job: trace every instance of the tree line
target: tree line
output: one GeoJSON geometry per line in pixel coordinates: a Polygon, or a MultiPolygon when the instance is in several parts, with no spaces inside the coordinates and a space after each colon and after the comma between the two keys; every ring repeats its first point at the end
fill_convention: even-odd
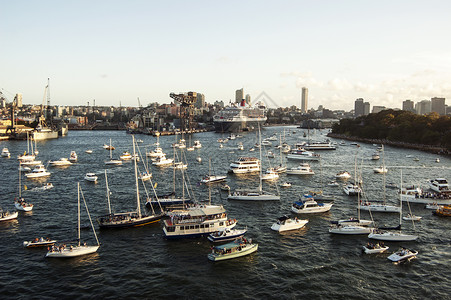
{"type": "Polygon", "coordinates": [[[373,139],[382,139],[391,141],[442,147],[451,150],[451,116],[441,116],[435,112],[430,113],[426,115],[418,115],[414,113],[406,111],[389,109],[377,113],[364,116],[360,116],[354,119],[343,119],[338,123],[333,126],[332,131],[333,133],[362,138],[373,139]]]}

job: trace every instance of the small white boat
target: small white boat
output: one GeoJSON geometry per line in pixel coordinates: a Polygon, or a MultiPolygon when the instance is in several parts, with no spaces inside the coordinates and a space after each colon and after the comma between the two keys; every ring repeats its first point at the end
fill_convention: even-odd
{"type": "Polygon", "coordinates": [[[181,162],[177,162],[173,164],[173,168],[182,170],[187,169],[187,167],[188,165],[181,162]]]}
{"type": "Polygon", "coordinates": [[[380,156],[378,152],[374,153],[373,152],[371,159],[374,160],[379,160],[380,158],[380,156]]]}
{"type": "Polygon", "coordinates": [[[202,158],[199,156],[195,159],[199,162],[197,163],[201,163],[202,162],[202,158]]]}
{"type": "Polygon", "coordinates": [[[132,159],[132,155],[127,151],[125,151],[120,157],[121,160],[130,160],[132,159]]]}
{"type": "Polygon", "coordinates": [[[415,161],[419,161],[419,159],[420,158],[416,157],[412,160],[415,161]]]}
{"type": "Polygon", "coordinates": [[[22,198],[18,198],[20,199],[15,199],[15,208],[20,211],[25,211],[27,212],[32,210],[34,205],[30,203],[28,203],[22,198]]]}
{"type": "Polygon", "coordinates": [[[42,191],[50,189],[54,187],[52,183],[46,183],[46,184],[40,187],[35,187],[29,191],[42,191]]]}
{"type": "Polygon", "coordinates": [[[290,182],[284,182],[279,186],[284,187],[291,187],[292,185],[292,183],[290,182]]]}
{"type": "Polygon", "coordinates": [[[268,151],[266,155],[268,158],[275,158],[275,154],[271,151],[268,151]]]}
{"type": "Polygon", "coordinates": [[[151,179],[152,177],[152,173],[146,172],[144,172],[139,175],[139,179],[143,180],[141,181],[146,181],[151,179]]]}
{"type": "Polygon", "coordinates": [[[3,221],[7,221],[15,219],[18,217],[18,212],[16,211],[12,213],[11,213],[8,211],[3,211],[1,208],[0,211],[0,222],[3,221]]]}
{"type": "Polygon", "coordinates": [[[355,196],[361,193],[362,192],[361,188],[357,185],[353,184],[349,184],[343,187],[343,191],[349,196],[355,196]]]}
{"type": "Polygon", "coordinates": [[[25,177],[30,179],[33,178],[37,178],[49,176],[52,174],[45,169],[44,165],[40,164],[42,165],[37,165],[32,171],[32,172],[25,174],[25,177]]]}
{"type": "Polygon", "coordinates": [[[143,143],[143,140],[139,139],[137,139],[136,142],[139,143],[143,143]]]}
{"type": "Polygon", "coordinates": [[[289,175],[313,175],[315,174],[308,163],[302,163],[297,167],[295,167],[287,169],[286,174],[289,175]]]}
{"type": "Polygon", "coordinates": [[[193,147],[197,149],[197,148],[201,148],[202,146],[202,145],[199,140],[195,140],[193,146],[193,147]]]}
{"type": "Polygon", "coordinates": [[[402,220],[413,221],[411,220],[415,221],[418,221],[422,219],[422,217],[420,216],[413,215],[409,213],[410,214],[406,214],[408,215],[406,216],[401,217],[404,219],[402,220]]]}
{"type": "Polygon", "coordinates": [[[173,164],[173,159],[169,159],[164,156],[160,157],[157,157],[153,163],[151,164],[158,166],[165,166],[173,164]]]}
{"type": "Polygon", "coordinates": [[[29,167],[20,165],[18,169],[19,171],[26,172],[30,172],[31,170],[31,168],[29,167]]]}
{"type": "Polygon", "coordinates": [[[350,173],[346,171],[343,171],[336,174],[336,176],[337,179],[347,179],[351,178],[351,177],[350,173]]]}
{"type": "Polygon", "coordinates": [[[23,246],[27,248],[41,247],[45,247],[54,245],[54,244],[58,241],[49,239],[50,238],[44,239],[42,236],[41,238],[37,238],[32,241],[25,241],[23,242],[23,246]]]}
{"type": "Polygon", "coordinates": [[[327,185],[329,186],[338,187],[339,186],[338,182],[334,181],[330,181],[327,185]]]}
{"type": "Polygon", "coordinates": [[[435,160],[436,163],[439,163],[440,161],[439,157],[438,159],[437,157],[435,160]]]}
{"type": "Polygon", "coordinates": [[[214,242],[222,242],[234,240],[239,238],[243,236],[247,231],[247,229],[234,229],[224,228],[226,229],[217,232],[211,233],[207,238],[209,241],[214,242]]]}
{"type": "Polygon", "coordinates": [[[400,248],[398,251],[388,256],[388,259],[393,262],[398,263],[408,261],[414,258],[415,258],[418,253],[418,251],[406,249],[407,248],[400,248]]]}
{"type": "Polygon", "coordinates": [[[387,173],[388,171],[388,170],[385,166],[381,166],[379,167],[373,168],[373,172],[379,174],[387,173]]]}
{"type": "Polygon", "coordinates": [[[294,202],[291,207],[291,211],[298,214],[322,213],[325,212],[329,211],[333,205],[333,203],[319,203],[314,200],[313,197],[309,196],[304,196],[302,197],[304,198],[299,201],[294,202]]]}
{"type": "Polygon", "coordinates": [[[98,176],[94,173],[86,173],[85,177],[84,178],[86,181],[95,182],[98,180],[98,176]]]}
{"type": "Polygon", "coordinates": [[[225,184],[224,183],[221,187],[221,190],[226,191],[230,191],[230,189],[231,189],[229,185],[225,184]]]}
{"type": "Polygon", "coordinates": [[[375,254],[382,253],[389,249],[389,247],[379,243],[374,244],[372,243],[366,243],[368,244],[362,247],[365,254],[375,254]]]}
{"type": "Polygon", "coordinates": [[[224,147],[222,143],[221,145],[220,143],[219,148],[223,148],[224,147]]]}
{"type": "Polygon", "coordinates": [[[90,154],[94,153],[93,152],[93,150],[89,150],[91,149],[87,150],[86,149],[85,153],[90,154]]]}
{"type": "Polygon", "coordinates": [[[250,150],[249,148],[249,152],[251,152],[255,151],[255,148],[251,148],[250,150]]]}
{"type": "Polygon", "coordinates": [[[78,161],[78,157],[75,151],[71,151],[69,159],[69,161],[73,163],[78,161]]]}
{"type": "Polygon", "coordinates": [[[186,150],[189,151],[194,151],[195,149],[192,145],[191,147],[187,147],[186,150]]]}
{"type": "Polygon", "coordinates": [[[239,149],[237,150],[244,150],[244,148],[243,144],[240,143],[237,148],[239,149]]]}
{"type": "Polygon", "coordinates": [[[278,218],[277,222],[273,223],[270,229],[280,232],[294,230],[299,229],[305,226],[308,222],[308,220],[300,220],[296,218],[292,219],[287,216],[283,216],[283,217],[278,218]]]}
{"type": "Polygon", "coordinates": [[[228,176],[218,175],[220,176],[212,175],[206,175],[201,181],[201,183],[206,184],[217,182],[219,182],[224,181],[227,177],[228,176]]]}
{"type": "Polygon", "coordinates": [[[1,154],[2,158],[3,157],[9,158],[10,157],[10,153],[8,149],[9,148],[3,148],[1,154]]]}
{"type": "Polygon", "coordinates": [[[436,210],[440,208],[440,207],[441,206],[436,203],[429,203],[425,205],[426,210],[427,209],[436,210]]]}
{"type": "Polygon", "coordinates": [[[59,160],[53,161],[49,161],[49,165],[55,167],[59,167],[72,165],[72,161],[71,163],[67,158],[60,158],[59,160]]]}
{"type": "Polygon", "coordinates": [[[267,173],[262,174],[261,179],[264,180],[275,180],[279,178],[279,174],[273,169],[269,169],[265,172],[267,173]]]}
{"type": "Polygon", "coordinates": [[[253,244],[251,240],[246,240],[245,238],[241,238],[227,244],[219,246],[212,247],[212,252],[208,255],[208,259],[213,261],[217,261],[231,259],[241,257],[256,252],[258,249],[258,244],[253,244]]]}

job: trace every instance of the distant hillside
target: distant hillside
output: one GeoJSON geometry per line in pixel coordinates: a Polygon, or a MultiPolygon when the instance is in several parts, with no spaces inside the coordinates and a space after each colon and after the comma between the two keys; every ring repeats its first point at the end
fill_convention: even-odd
{"type": "Polygon", "coordinates": [[[339,123],[334,125],[331,133],[367,139],[376,139],[415,144],[420,144],[445,148],[451,151],[451,117],[447,116],[441,116],[436,113],[431,113],[427,115],[419,115],[405,111],[384,110],[378,113],[360,117],[353,119],[342,119],[339,123]]]}

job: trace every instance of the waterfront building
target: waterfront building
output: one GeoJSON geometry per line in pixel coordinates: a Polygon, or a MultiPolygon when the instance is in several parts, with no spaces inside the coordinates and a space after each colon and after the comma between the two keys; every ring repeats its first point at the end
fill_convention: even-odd
{"type": "Polygon", "coordinates": [[[445,115],[446,113],[445,102],[445,98],[434,97],[432,98],[431,99],[431,112],[436,112],[440,115],[445,115]]]}
{"type": "Polygon", "coordinates": [[[414,106],[414,102],[411,100],[405,100],[404,102],[403,100],[402,106],[402,110],[406,111],[415,112],[414,106]]]}
{"type": "Polygon", "coordinates": [[[237,103],[241,103],[241,102],[244,98],[244,90],[243,88],[241,89],[236,90],[235,101],[237,103]]]}
{"type": "Polygon", "coordinates": [[[308,109],[308,88],[304,87],[302,88],[301,101],[301,112],[303,113],[307,113],[308,109]]]}
{"type": "Polygon", "coordinates": [[[355,103],[354,116],[357,117],[364,115],[364,102],[363,98],[359,98],[355,100],[355,103]]]}

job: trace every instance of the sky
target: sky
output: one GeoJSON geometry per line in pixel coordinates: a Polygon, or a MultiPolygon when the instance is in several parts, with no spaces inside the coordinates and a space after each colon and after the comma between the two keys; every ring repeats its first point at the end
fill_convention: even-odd
{"type": "Polygon", "coordinates": [[[271,99],[265,99],[269,107],[300,106],[300,93],[303,86],[309,89],[308,107],[317,109],[320,104],[329,109],[353,110],[355,99],[362,98],[374,105],[400,109],[404,100],[409,99],[415,102],[436,97],[451,98],[451,41],[449,34],[451,27],[451,1],[346,1],[165,1],[109,0],[47,1],[12,1],[2,0],[0,4],[0,90],[10,102],[16,93],[22,93],[24,104],[42,104],[47,78],[50,78],[50,100],[52,105],[89,105],[108,106],[138,106],[138,99],[143,106],[153,102],[171,103],[169,94],[194,91],[204,94],[207,102],[235,100],[235,90],[242,88],[254,99],[264,91],[271,99]]]}

